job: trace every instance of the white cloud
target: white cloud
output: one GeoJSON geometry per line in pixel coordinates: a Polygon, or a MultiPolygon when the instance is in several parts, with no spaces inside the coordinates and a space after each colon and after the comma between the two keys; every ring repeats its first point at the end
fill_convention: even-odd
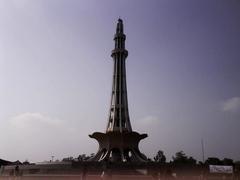
{"type": "Polygon", "coordinates": [[[224,102],[222,106],[222,110],[226,112],[240,112],[240,97],[235,97],[228,99],[224,102]]]}
{"type": "Polygon", "coordinates": [[[160,122],[160,119],[158,117],[154,116],[147,116],[139,120],[139,124],[140,123],[144,125],[150,124],[154,124],[160,122]]]}
{"type": "Polygon", "coordinates": [[[25,113],[19,114],[11,118],[10,121],[11,125],[12,125],[16,128],[36,128],[34,127],[39,128],[39,126],[45,126],[52,127],[50,128],[56,127],[62,124],[63,123],[59,120],[55,118],[52,118],[48,116],[44,115],[40,113],[32,113],[29,112],[25,113]]]}
{"type": "Polygon", "coordinates": [[[61,158],[69,156],[76,156],[79,152],[79,148],[78,144],[82,144],[84,140],[82,135],[75,126],[65,121],[45,115],[41,113],[33,112],[27,112],[25,113],[19,114],[9,119],[8,123],[5,126],[4,132],[5,137],[0,137],[0,140],[2,144],[2,151],[3,157],[7,157],[4,159],[12,160],[16,160],[18,159],[22,161],[26,159],[30,160],[32,162],[47,160],[53,155],[57,158],[61,159],[61,158]]]}

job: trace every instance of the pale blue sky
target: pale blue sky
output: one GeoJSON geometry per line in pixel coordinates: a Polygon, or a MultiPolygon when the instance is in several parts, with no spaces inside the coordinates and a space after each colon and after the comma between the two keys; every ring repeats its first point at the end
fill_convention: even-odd
{"type": "Polygon", "coordinates": [[[49,160],[53,154],[58,159],[69,156],[76,156],[83,153],[89,154],[97,151],[97,143],[87,136],[95,131],[105,131],[110,101],[113,65],[110,53],[114,46],[113,38],[118,17],[123,18],[127,38],[126,44],[129,54],[127,61],[127,76],[130,116],[133,129],[143,133],[148,133],[149,137],[141,142],[140,147],[142,152],[151,157],[161,148],[169,159],[178,151],[183,150],[187,154],[201,160],[201,138],[204,139],[206,156],[228,157],[240,160],[240,144],[238,140],[240,123],[240,1],[214,0],[124,0],[120,1],[110,0],[73,0],[0,0],[0,143],[0,158],[11,160],[25,160],[36,161],[49,160]]]}

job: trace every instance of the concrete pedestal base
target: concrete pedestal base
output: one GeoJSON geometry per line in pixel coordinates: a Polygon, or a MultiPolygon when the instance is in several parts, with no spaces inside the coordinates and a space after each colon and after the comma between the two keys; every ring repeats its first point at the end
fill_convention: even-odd
{"type": "Polygon", "coordinates": [[[147,134],[140,134],[136,132],[110,132],[104,133],[96,132],[91,135],[88,136],[97,140],[99,144],[99,149],[95,156],[90,160],[93,161],[100,161],[121,162],[143,162],[147,161],[147,159],[145,155],[141,153],[138,147],[139,141],[147,137],[147,134]]]}

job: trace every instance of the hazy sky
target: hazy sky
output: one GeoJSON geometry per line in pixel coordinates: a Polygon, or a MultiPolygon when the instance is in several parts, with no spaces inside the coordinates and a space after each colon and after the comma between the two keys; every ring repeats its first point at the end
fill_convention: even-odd
{"type": "Polygon", "coordinates": [[[141,141],[140,148],[147,156],[152,157],[159,149],[163,150],[169,159],[178,151],[182,150],[188,155],[201,160],[201,139],[205,140],[205,157],[215,156],[220,158],[227,157],[240,160],[240,26],[240,0],[120,0],[42,0],[0,0],[0,143],[0,158],[10,160],[22,160],[37,161],[50,160],[52,155],[59,159],[70,156],[76,157],[83,153],[89,154],[97,151],[98,145],[96,141],[87,136],[95,131],[105,131],[109,109],[113,68],[113,62],[110,56],[111,51],[114,47],[113,37],[118,17],[123,19],[127,37],[126,44],[129,54],[127,61],[127,75],[129,106],[130,116],[133,129],[142,133],[148,133],[149,137],[141,141]]]}

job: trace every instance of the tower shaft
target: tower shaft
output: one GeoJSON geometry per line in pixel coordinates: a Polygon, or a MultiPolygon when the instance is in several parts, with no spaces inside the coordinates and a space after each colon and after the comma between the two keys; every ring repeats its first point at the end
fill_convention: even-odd
{"type": "Polygon", "coordinates": [[[130,122],[129,114],[128,109],[127,88],[126,79],[126,71],[125,62],[128,55],[128,51],[125,48],[125,41],[126,37],[124,33],[123,32],[123,25],[122,20],[119,19],[117,26],[116,33],[114,37],[115,45],[115,49],[113,50],[111,55],[113,59],[114,63],[113,81],[112,86],[112,91],[110,109],[108,122],[106,132],[113,131],[121,131],[119,132],[126,131],[131,132],[132,130],[130,122]]]}

